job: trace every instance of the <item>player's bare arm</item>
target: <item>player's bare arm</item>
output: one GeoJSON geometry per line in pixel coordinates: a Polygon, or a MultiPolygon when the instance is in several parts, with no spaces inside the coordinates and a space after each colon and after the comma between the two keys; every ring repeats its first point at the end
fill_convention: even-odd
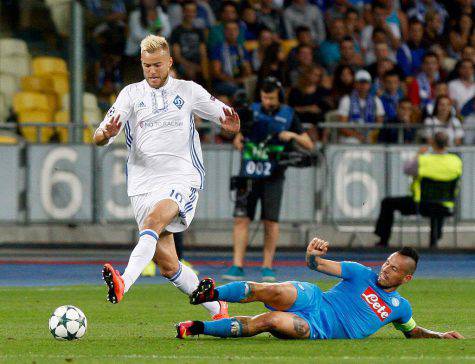
{"type": "Polygon", "coordinates": [[[330,275],[334,276],[341,277],[341,263],[321,258],[327,253],[329,247],[329,243],[322,239],[315,237],[309,244],[307,248],[306,255],[306,259],[307,265],[310,269],[314,270],[330,275]]]}
{"type": "Polygon", "coordinates": [[[236,111],[232,108],[233,109],[224,108],[223,106],[224,118],[220,117],[220,121],[222,129],[226,132],[231,134],[235,134],[239,132],[240,130],[240,120],[239,116],[236,111]]]}
{"type": "Polygon", "coordinates": [[[451,331],[443,333],[434,331],[417,326],[413,330],[404,333],[407,338],[411,339],[424,338],[447,339],[465,339],[462,335],[456,331],[451,331]]]}
{"type": "Polygon", "coordinates": [[[109,119],[109,123],[106,123],[104,128],[98,127],[95,132],[93,137],[94,143],[98,146],[102,146],[108,143],[109,139],[117,135],[120,131],[122,124],[119,120],[120,116],[119,114],[109,119]]]}

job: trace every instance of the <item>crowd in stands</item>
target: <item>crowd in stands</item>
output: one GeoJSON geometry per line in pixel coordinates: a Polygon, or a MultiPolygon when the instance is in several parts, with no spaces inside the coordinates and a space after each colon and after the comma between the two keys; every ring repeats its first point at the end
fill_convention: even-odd
{"type": "MultiPolygon", "coordinates": [[[[225,102],[239,106],[258,100],[260,84],[268,76],[275,76],[285,87],[286,103],[293,107],[314,140],[327,141],[331,135],[321,124],[325,121],[347,123],[401,125],[407,126],[402,133],[395,129],[374,130],[350,128],[338,130],[339,141],[346,143],[410,143],[430,140],[433,133],[442,128],[448,133],[450,145],[475,144],[475,118],[475,82],[474,78],[475,50],[474,2],[470,0],[262,0],[236,1],[198,0],[193,1],[125,0],[83,0],[85,11],[87,47],[88,90],[95,93],[104,109],[125,84],[140,80],[139,41],[149,33],[162,35],[169,40],[174,61],[174,74],[180,78],[194,80],[204,86],[225,102]]],[[[219,132],[207,141],[222,142],[219,132]]]]}

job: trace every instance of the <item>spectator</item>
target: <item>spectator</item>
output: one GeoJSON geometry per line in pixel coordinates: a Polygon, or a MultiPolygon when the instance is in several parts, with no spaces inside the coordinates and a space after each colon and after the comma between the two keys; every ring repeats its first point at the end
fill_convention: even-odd
{"type": "MultiPolygon", "coordinates": [[[[334,0],[332,5],[326,10],[325,15],[325,19],[326,23],[331,23],[333,20],[337,19],[341,19],[341,20],[345,19],[346,15],[350,8],[350,3],[346,0],[334,0]]],[[[347,34],[351,34],[353,33],[349,33],[347,34]]]]}
{"type": "Polygon", "coordinates": [[[432,12],[438,16],[442,25],[441,34],[443,30],[443,25],[448,15],[447,11],[442,4],[435,0],[415,0],[415,6],[409,10],[407,14],[409,18],[417,18],[419,21],[427,23],[427,14],[432,12]]]}
{"type": "MultiPolygon", "coordinates": [[[[370,94],[371,82],[372,80],[370,74],[364,70],[359,70],[355,76],[355,84],[354,89],[351,94],[343,97],[340,102],[338,109],[339,121],[346,123],[370,124],[377,123],[382,123],[384,119],[384,109],[381,100],[377,97],[370,94]]],[[[374,133],[363,131],[356,129],[341,129],[341,133],[344,137],[342,141],[346,143],[362,143],[371,141],[371,137],[374,133]]]]}
{"type": "Polygon", "coordinates": [[[256,12],[254,8],[250,6],[245,6],[242,10],[241,18],[243,22],[244,28],[245,29],[244,36],[245,41],[250,40],[257,40],[259,32],[261,26],[258,22],[256,12]]]}
{"type": "Polygon", "coordinates": [[[461,54],[461,59],[465,60],[466,59],[471,60],[473,65],[475,65],[475,47],[473,46],[467,45],[469,46],[464,47],[461,54]]]}
{"type": "Polygon", "coordinates": [[[386,121],[387,128],[381,130],[378,136],[378,142],[383,143],[400,143],[399,137],[402,132],[402,143],[411,143],[415,142],[418,129],[410,127],[416,125],[416,121],[414,117],[415,113],[414,107],[409,99],[404,98],[398,101],[396,114],[391,118],[387,118],[386,121]],[[399,128],[390,128],[391,125],[396,125],[405,127],[401,132],[399,128]]]}
{"type": "Polygon", "coordinates": [[[332,108],[336,108],[342,97],[349,94],[353,91],[354,81],[355,75],[353,70],[350,66],[346,65],[340,65],[335,69],[334,73],[331,92],[332,100],[331,104],[332,108]]]}
{"type": "Polygon", "coordinates": [[[418,19],[412,19],[409,24],[409,30],[408,41],[402,44],[397,51],[397,62],[403,71],[405,77],[416,75],[420,70],[422,59],[426,51],[426,46],[423,41],[424,29],[424,25],[418,19]]]}
{"type": "Polygon", "coordinates": [[[383,83],[384,79],[384,75],[388,72],[393,71],[398,74],[399,77],[401,77],[401,72],[397,69],[397,65],[389,59],[387,58],[381,60],[377,62],[376,75],[375,75],[371,91],[375,95],[380,96],[384,91],[384,85],[383,83]]]}
{"type": "Polygon", "coordinates": [[[317,126],[323,119],[324,114],[330,110],[329,100],[330,90],[322,87],[321,83],[324,71],[322,67],[313,65],[309,68],[307,72],[301,74],[298,80],[296,87],[292,87],[289,93],[288,102],[289,106],[294,108],[303,126],[314,141],[318,139],[318,133],[317,126]]]}
{"type": "Polygon", "coordinates": [[[98,91],[98,101],[103,105],[108,105],[110,101],[110,97],[119,93],[123,86],[123,82],[121,68],[121,56],[111,53],[105,53],[98,63],[96,65],[96,88],[98,91]]]}
{"type": "Polygon", "coordinates": [[[186,79],[193,80],[203,84],[205,78],[208,76],[206,68],[207,62],[206,58],[207,56],[205,42],[205,38],[202,30],[193,26],[197,13],[197,6],[195,2],[188,1],[183,4],[183,22],[173,30],[170,41],[172,48],[172,53],[176,68],[179,74],[186,79]]]}
{"type": "Polygon", "coordinates": [[[394,52],[390,46],[386,32],[381,28],[377,27],[374,28],[372,36],[370,41],[362,41],[362,48],[364,52],[365,65],[369,65],[376,62],[376,51],[375,53],[376,44],[381,43],[386,43],[388,50],[388,56],[382,58],[389,57],[394,60],[395,56],[394,52]]]}
{"type": "MultiPolygon", "coordinates": [[[[435,104],[436,99],[441,96],[449,96],[449,92],[448,85],[446,82],[442,81],[435,83],[434,90],[434,95],[433,99],[432,99],[426,103],[425,107],[422,108],[422,115],[424,120],[427,117],[432,115],[434,110],[435,104]]],[[[453,112],[455,115],[455,108],[453,108],[453,112]]]]}
{"type": "Polygon", "coordinates": [[[358,52],[361,52],[361,33],[364,26],[364,23],[360,17],[359,13],[353,8],[349,8],[345,15],[344,22],[346,30],[346,34],[352,37],[357,47],[358,52]]]}
{"type": "Polygon", "coordinates": [[[400,33],[400,39],[407,39],[408,29],[408,18],[406,14],[400,8],[398,1],[390,0],[379,0],[379,3],[385,8],[386,14],[386,23],[391,26],[394,26],[398,28],[400,33]]]}
{"type": "Polygon", "coordinates": [[[383,77],[383,93],[379,96],[383,105],[385,113],[385,121],[390,122],[388,121],[396,118],[397,108],[400,100],[403,99],[404,95],[401,85],[399,74],[393,70],[385,73],[383,77]]]}
{"type": "Polygon", "coordinates": [[[415,105],[420,105],[424,106],[432,100],[434,99],[434,87],[440,78],[440,72],[439,74],[440,66],[436,53],[428,52],[423,56],[422,71],[411,82],[408,89],[408,96],[415,105]]]}
{"type": "Polygon", "coordinates": [[[382,61],[386,61],[388,60],[393,63],[393,67],[390,68],[396,68],[401,77],[403,77],[403,71],[394,63],[395,59],[395,55],[389,47],[388,42],[377,42],[374,46],[374,53],[375,61],[365,68],[372,76],[374,79],[377,75],[377,73],[379,66],[382,61]]]}
{"type": "Polygon", "coordinates": [[[449,181],[459,178],[462,174],[462,160],[455,154],[447,153],[447,136],[442,132],[437,132],[431,144],[433,150],[427,154],[428,147],[422,147],[414,160],[406,162],[404,166],[404,173],[415,178],[411,188],[412,196],[387,197],[382,200],[380,212],[375,229],[375,233],[380,239],[376,246],[379,247],[387,247],[391,234],[395,211],[399,211],[403,215],[413,215],[419,213],[433,215],[439,211],[441,212],[438,223],[437,239],[431,240],[431,247],[435,245],[437,241],[441,236],[444,217],[447,209],[453,209],[453,202],[446,202],[441,205],[429,202],[421,202],[421,187],[420,180],[425,176],[437,181],[449,181]]]}
{"type": "Polygon", "coordinates": [[[473,28],[473,21],[470,14],[461,14],[460,19],[454,24],[449,32],[448,55],[456,59],[460,59],[461,52],[466,45],[468,45],[470,36],[473,28]]]}
{"type": "Polygon", "coordinates": [[[289,76],[288,78],[291,86],[295,86],[300,75],[306,71],[313,63],[313,54],[311,46],[301,45],[298,49],[296,56],[296,62],[294,67],[289,70],[289,76]]]}
{"type": "Polygon", "coordinates": [[[239,24],[235,21],[230,21],[225,24],[224,31],[224,42],[215,47],[211,53],[211,70],[214,89],[218,92],[232,97],[232,96],[243,84],[243,80],[251,74],[250,57],[244,47],[238,42],[239,32],[239,24]]]}
{"type": "Polygon", "coordinates": [[[262,88],[263,82],[267,77],[274,77],[283,85],[287,85],[286,70],[286,66],[284,53],[282,51],[279,43],[273,42],[265,51],[264,58],[261,66],[258,73],[258,78],[256,88],[256,98],[260,97],[260,89],[262,88]]]}
{"type": "Polygon", "coordinates": [[[123,0],[85,0],[86,10],[86,14],[85,18],[87,28],[92,29],[92,35],[96,44],[99,46],[100,51],[107,53],[112,53],[118,56],[124,54],[125,38],[125,22],[127,17],[125,5],[123,0]]]}
{"type": "Polygon", "coordinates": [[[451,99],[447,96],[439,96],[436,100],[434,108],[433,116],[429,117],[424,120],[424,123],[427,127],[424,132],[424,136],[430,144],[435,133],[442,131],[446,133],[448,138],[448,146],[461,145],[463,140],[464,134],[460,120],[453,115],[451,99]]]}
{"type": "Polygon", "coordinates": [[[344,64],[356,68],[362,67],[364,62],[363,58],[359,52],[357,52],[357,48],[354,39],[350,36],[345,36],[340,43],[340,64],[344,64]]]}
{"type": "Polygon", "coordinates": [[[223,1],[221,4],[220,18],[220,22],[212,27],[211,28],[208,37],[208,41],[207,45],[209,50],[211,51],[224,42],[224,27],[227,22],[237,22],[239,31],[238,38],[238,44],[243,45],[244,41],[245,29],[244,25],[240,22],[238,12],[237,5],[232,1],[223,1]]]}
{"type": "Polygon", "coordinates": [[[130,14],[129,21],[129,35],[127,39],[126,49],[125,53],[129,56],[138,56],[140,51],[140,41],[149,34],[160,35],[167,38],[171,34],[171,29],[168,16],[158,4],[156,0],[140,0],[139,9],[135,10],[130,14]]]}
{"type": "Polygon", "coordinates": [[[429,11],[426,15],[425,20],[425,25],[424,42],[431,45],[442,44],[443,39],[441,36],[443,32],[443,22],[441,16],[437,12],[433,11],[429,11]]]}
{"type": "Polygon", "coordinates": [[[448,87],[450,97],[454,102],[458,114],[464,106],[466,102],[472,98],[475,94],[474,66],[470,60],[466,59],[459,62],[457,68],[459,77],[456,79],[449,82],[448,87]]]}
{"type": "Polygon", "coordinates": [[[304,25],[309,27],[312,35],[312,38],[317,45],[320,45],[326,38],[325,26],[322,14],[317,6],[309,4],[307,0],[293,0],[291,4],[284,12],[284,20],[286,27],[287,36],[290,38],[295,38],[296,27],[304,25]]]}
{"type": "MultiPolygon", "coordinates": [[[[207,30],[213,26],[216,22],[215,16],[213,11],[207,0],[195,0],[192,2],[195,2],[197,7],[197,15],[193,22],[193,27],[203,30],[207,30]]],[[[186,4],[186,1],[179,0],[179,1],[176,0],[167,6],[167,12],[169,19],[171,29],[174,29],[178,26],[183,22],[183,6],[182,2],[186,4]]]]}
{"type": "Polygon", "coordinates": [[[306,26],[300,26],[296,28],[296,39],[298,43],[295,47],[291,49],[287,57],[287,66],[291,69],[295,67],[297,62],[296,58],[299,46],[303,45],[308,46],[312,48],[313,59],[314,63],[318,58],[318,49],[313,40],[311,35],[310,28],[306,26]]]}
{"type": "Polygon", "coordinates": [[[329,29],[330,37],[324,41],[320,46],[319,58],[321,63],[323,64],[328,71],[333,71],[338,64],[340,60],[340,43],[346,35],[346,31],[345,26],[343,20],[339,19],[335,19],[330,25],[329,29]]]}
{"type": "Polygon", "coordinates": [[[269,28],[262,28],[259,33],[258,42],[258,47],[251,52],[251,64],[254,71],[257,72],[260,68],[264,59],[266,49],[273,43],[273,35],[269,28]]]}
{"type": "Polygon", "coordinates": [[[372,40],[375,42],[373,39],[373,33],[376,28],[383,32],[386,36],[386,38],[391,45],[392,48],[396,49],[399,47],[401,36],[401,32],[398,24],[389,21],[387,15],[387,11],[385,5],[379,2],[375,2],[372,6],[372,17],[373,19],[372,24],[367,25],[362,32],[362,47],[367,50],[372,50],[372,40]]]}
{"type": "Polygon", "coordinates": [[[282,15],[280,11],[274,8],[273,4],[273,0],[261,0],[260,4],[260,8],[257,14],[257,16],[261,24],[271,30],[273,34],[277,36],[277,38],[287,38],[285,28],[285,26],[282,15]]]}

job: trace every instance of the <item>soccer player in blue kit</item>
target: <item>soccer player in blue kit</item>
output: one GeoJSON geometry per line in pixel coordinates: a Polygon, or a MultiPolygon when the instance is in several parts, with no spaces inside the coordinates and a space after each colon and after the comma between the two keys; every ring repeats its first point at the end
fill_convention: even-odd
{"type": "Polygon", "coordinates": [[[390,255],[383,265],[379,274],[356,262],[339,262],[323,259],[329,247],[329,243],[316,237],[308,244],[306,256],[307,265],[310,269],[343,279],[328,291],[324,292],[317,286],[311,283],[295,281],[276,283],[233,282],[216,288],[213,280],[209,278],[203,279],[196,290],[190,296],[190,303],[195,304],[218,300],[243,303],[260,301],[271,311],[253,317],[241,316],[213,321],[187,321],[176,324],[177,338],[203,334],[219,337],[250,337],[267,331],[277,338],[288,339],[361,339],[369,336],[390,322],[408,338],[447,338],[462,339],[462,335],[455,331],[442,333],[429,330],[418,326],[412,317],[412,310],[409,302],[396,291],[399,286],[412,280],[419,259],[418,254],[414,249],[406,247],[390,255]]]}

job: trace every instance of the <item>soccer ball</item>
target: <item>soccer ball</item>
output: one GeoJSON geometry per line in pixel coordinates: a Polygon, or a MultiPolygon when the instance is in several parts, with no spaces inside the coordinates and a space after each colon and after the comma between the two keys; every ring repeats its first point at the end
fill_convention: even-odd
{"type": "Polygon", "coordinates": [[[49,329],[54,338],[60,340],[74,340],[83,337],[87,328],[87,320],[83,312],[77,307],[69,305],[65,305],[57,308],[53,313],[49,320],[49,329]]]}

